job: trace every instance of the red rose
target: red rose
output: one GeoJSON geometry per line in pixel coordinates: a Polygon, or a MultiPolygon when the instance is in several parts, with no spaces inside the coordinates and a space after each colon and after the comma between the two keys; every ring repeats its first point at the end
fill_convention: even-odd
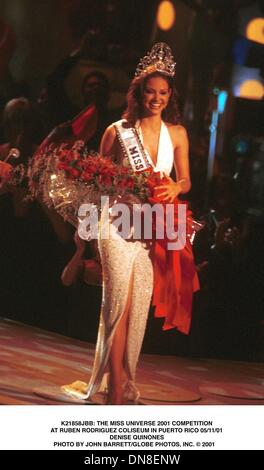
{"type": "MultiPolygon", "coordinates": [[[[109,184],[109,178],[106,176],[104,176],[100,174],[97,176],[96,177],[96,181],[99,186],[107,185],[108,182],[109,184]]],[[[111,180],[110,181],[111,183],[111,180]]]]}
{"type": "Polygon", "coordinates": [[[57,166],[58,169],[67,171],[69,170],[69,166],[68,164],[63,162],[59,162],[57,166]]]}
{"type": "Polygon", "coordinates": [[[85,172],[82,172],[80,176],[81,178],[82,179],[87,182],[90,181],[92,181],[94,177],[94,174],[88,171],[83,171],[85,172]]]}
{"type": "Polygon", "coordinates": [[[75,179],[79,177],[80,175],[80,171],[75,168],[68,168],[68,172],[71,178],[71,179],[75,179]]]}

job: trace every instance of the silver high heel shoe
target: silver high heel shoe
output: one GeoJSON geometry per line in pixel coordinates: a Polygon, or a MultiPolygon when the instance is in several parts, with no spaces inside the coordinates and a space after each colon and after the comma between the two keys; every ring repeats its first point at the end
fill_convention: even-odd
{"type": "Polygon", "coordinates": [[[70,384],[65,385],[61,386],[61,390],[65,393],[75,398],[84,400],[88,398],[88,384],[82,381],[77,380],[70,384]]]}

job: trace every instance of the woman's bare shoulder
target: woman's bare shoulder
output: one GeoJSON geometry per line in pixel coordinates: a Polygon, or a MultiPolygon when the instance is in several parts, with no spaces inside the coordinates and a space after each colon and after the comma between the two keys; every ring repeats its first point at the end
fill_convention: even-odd
{"type": "Polygon", "coordinates": [[[116,126],[117,122],[114,122],[106,128],[102,137],[100,148],[100,153],[107,155],[112,155],[117,152],[118,152],[118,147],[117,134],[115,124],[116,126]]]}
{"type": "Polygon", "coordinates": [[[187,131],[185,127],[183,125],[177,124],[167,123],[166,121],[166,126],[168,127],[169,131],[180,136],[185,136],[187,135],[187,131]]]}
{"type": "Polygon", "coordinates": [[[107,128],[106,128],[104,132],[104,136],[113,137],[117,136],[116,135],[116,132],[115,123],[110,124],[107,128]]]}
{"type": "Polygon", "coordinates": [[[186,128],[184,126],[177,124],[166,123],[166,125],[168,129],[172,140],[175,144],[179,145],[180,142],[183,142],[188,141],[188,136],[186,128]]]}
{"type": "Polygon", "coordinates": [[[112,138],[116,137],[117,133],[116,130],[117,126],[122,126],[120,127],[126,128],[130,127],[126,120],[121,119],[121,120],[116,121],[109,125],[106,129],[104,133],[105,134],[109,137],[113,137],[112,138]]]}

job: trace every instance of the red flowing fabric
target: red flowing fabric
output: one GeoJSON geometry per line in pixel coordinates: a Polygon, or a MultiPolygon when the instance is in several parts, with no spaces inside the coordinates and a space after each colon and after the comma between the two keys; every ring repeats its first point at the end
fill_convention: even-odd
{"type": "Polygon", "coordinates": [[[45,149],[48,145],[52,144],[59,145],[62,143],[72,143],[79,139],[87,142],[93,137],[96,131],[98,122],[98,112],[96,106],[92,104],[83,110],[75,117],[70,121],[65,122],[61,124],[54,128],[51,132],[42,142],[39,146],[35,154],[37,154],[45,149]]]}
{"type": "Polygon", "coordinates": [[[85,141],[86,142],[92,138],[96,131],[98,123],[98,112],[96,106],[92,104],[76,116],[71,122],[72,129],[74,137],[85,141]]]}
{"type": "MultiPolygon", "coordinates": [[[[168,250],[168,244],[173,242],[166,237],[165,217],[161,218],[157,218],[154,224],[154,230],[157,231],[157,225],[163,224],[164,231],[164,235],[163,239],[154,239],[152,247],[152,257],[154,272],[154,289],[152,305],[155,306],[155,317],[165,317],[163,328],[165,330],[176,328],[181,332],[185,334],[189,333],[191,322],[193,293],[199,289],[199,282],[195,267],[191,243],[188,234],[190,235],[192,222],[191,213],[186,202],[182,202],[177,199],[174,202],[174,230],[177,232],[179,222],[178,215],[178,204],[186,204],[187,223],[186,230],[186,244],[181,250],[168,250]]],[[[149,186],[152,191],[152,196],[148,199],[153,203],[159,203],[165,206],[167,204],[161,200],[154,188],[161,184],[168,183],[166,177],[161,179],[157,173],[154,177],[150,177],[149,182],[149,186]]]]}

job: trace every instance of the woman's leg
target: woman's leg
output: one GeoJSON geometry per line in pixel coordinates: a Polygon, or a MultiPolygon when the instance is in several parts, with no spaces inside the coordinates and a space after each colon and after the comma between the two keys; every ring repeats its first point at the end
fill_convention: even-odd
{"type": "Polygon", "coordinates": [[[110,352],[109,361],[110,374],[109,379],[109,391],[107,401],[110,404],[123,404],[123,388],[122,386],[124,378],[125,372],[124,366],[125,360],[125,354],[127,346],[127,338],[128,330],[129,314],[131,302],[133,283],[133,274],[132,272],[129,284],[129,288],[126,305],[115,332],[110,352]]]}
{"type": "Polygon", "coordinates": [[[142,244],[140,250],[135,258],[133,274],[133,287],[130,305],[127,332],[127,336],[125,358],[125,369],[127,373],[127,381],[124,394],[126,400],[135,401],[139,398],[139,391],[136,385],[136,375],[137,365],[144,337],[147,321],[151,300],[153,289],[153,269],[148,248],[142,244]]]}
{"type": "Polygon", "coordinates": [[[142,245],[135,259],[129,283],[129,287],[126,305],[118,325],[114,336],[109,359],[110,371],[110,383],[108,401],[109,404],[122,404],[123,399],[136,400],[139,395],[135,382],[136,368],[144,336],[153,287],[153,269],[148,250],[142,245]],[[124,384],[126,384],[125,391],[125,398],[124,395],[124,384]]]}

